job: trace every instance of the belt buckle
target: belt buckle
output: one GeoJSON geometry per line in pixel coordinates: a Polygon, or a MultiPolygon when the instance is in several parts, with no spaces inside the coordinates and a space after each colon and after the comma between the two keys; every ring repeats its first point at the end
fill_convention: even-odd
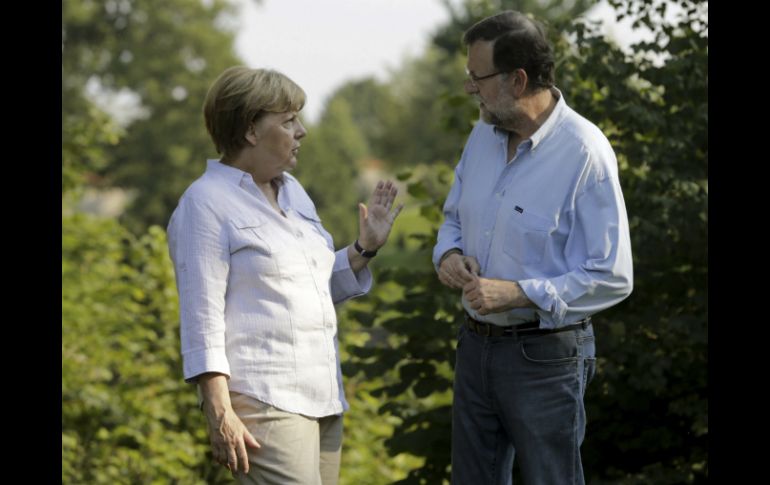
{"type": "Polygon", "coordinates": [[[491,326],[490,324],[485,322],[484,325],[486,329],[486,331],[484,335],[485,337],[489,337],[491,334],[491,326]]]}

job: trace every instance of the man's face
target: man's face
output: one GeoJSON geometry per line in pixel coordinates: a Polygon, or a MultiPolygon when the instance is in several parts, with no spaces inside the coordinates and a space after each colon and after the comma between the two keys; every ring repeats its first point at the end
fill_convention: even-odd
{"type": "Polygon", "coordinates": [[[506,90],[505,74],[498,72],[493,63],[493,42],[480,40],[469,46],[467,67],[468,77],[464,86],[466,93],[473,96],[479,103],[481,118],[487,123],[497,126],[501,126],[510,119],[516,101],[506,90]]]}

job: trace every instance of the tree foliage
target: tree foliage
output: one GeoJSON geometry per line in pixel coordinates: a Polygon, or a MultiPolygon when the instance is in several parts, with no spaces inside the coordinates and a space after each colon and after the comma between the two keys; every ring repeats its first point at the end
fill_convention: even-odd
{"type": "Polygon", "coordinates": [[[562,61],[565,94],[578,110],[605,130],[618,155],[630,223],[634,255],[635,291],[627,303],[598,316],[599,352],[607,357],[599,361],[598,383],[601,387],[589,388],[587,398],[589,421],[585,454],[588,467],[597,478],[626,483],[689,483],[705,481],[708,475],[707,338],[708,304],[708,38],[707,3],[682,1],[676,3],[640,2],[612,2],[620,17],[628,16],[653,31],[656,39],[631,46],[635,54],[629,57],[597,35],[592,25],[576,24],[578,51],[562,61]],[[680,18],[672,24],[664,20],[666,7],[682,9],[680,18]]]}
{"type": "Polygon", "coordinates": [[[141,0],[100,2],[75,0],[63,3],[62,34],[62,483],[221,483],[225,473],[211,462],[203,417],[197,409],[195,391],[181,380],[176,292],[163,230],[152,226],[135,211],[139,236],[116,221],[76,213],[76,203],[85,185],[134,187],[141,197],[172,199],[181,193],[175,184],[186,184],[203,169],[205,139],[197,128],[201,125],[198,103],[217,63],[230,62],[228,36],[211,27],[214,18],[224,11],[224,3],[172,1],[161,5],[141,0]],[[118,92],[124,88],[138,94],[150,118],[127,125],[117,122],[86,95],[86,85],[96,80],[105,92],[118,92]],[[168,154],[199,146],[176,160],[186,168],[179,173],[168,171],[168,154]],[[158,141],[152,146],[136,132],[143,122],[158,141]],[[166,187],[174,196],[159,196],[166,187]],[[156,162],[167,167],[155,172],[156,162]],[[135,179],[123,177],[133,170],[135,179]],[[156,177],[152,185],[142,179],[156,177]]]}
{"type": "MultiPolygon", "coordinates": [[[[372,78],[367,78],[359,80],[349,81],[334,92],[327,104],[325,111],[327,111],[341,101],[345,101],[354,125],[358,128],[359,134],[355,135],[365,138],[367,152],[366,156],[382,156],[386,152],[384,146],[391,134],[389,129],[396,124],[399,115],[398,102],[391,89],[389,83],[380,82],[372,78]]],[[[322,127],[329,124],[327,119],[322,118],[318,124],[322,127]]]]}
{"type": "Polygon", "coordinates": [[[171,481],[202,483],[203,472],[196,456],[203,454],[200,439],[187,430],[204,428],[187,410],[195,408],[195,396],[180,379],[167,379],[181,371],[178,349],[176,298],[163,232],[157,227],[138,240],[113,221],[77,215],[63,218],[62,250],[62,483],[167,483],[171,481]]]}
{"type": "Polygon", "coordinates": [[[466,0],[458,3],[452,0],[441,0],[448,12],[451,20],[439,28],[433,37],[433,44],[440,49],[450,54],[462,54],[464,49],[461,43],[464,32],[474,24],[484,18],[504,10],[514,10],[533,15],[541,21],[547,24],[565,24],[586,11],[591,5],[596,4],[595,0],[466,0]]]}
{"type": "Polygon", "coordinates": [[[358,227],[358,202],[365,201],[367,196],[365,188],[357,184],[358,164],[369,152],[367,142],[353,118],[350,105],[344,98],[334,98],[327,105],[318,124],[308,128],[308,136],[301,140],[302,144],[297,167],[294,174],[302,184],[316,205],[324,225],[331,233],[337,247],[346,246],[356,239],[358,227]]]}
{"type": "MultiPolygon", "coordinates": [[[[440,483],[448,476],[450,455],[449,436],[451,425],[451,387],[454,362],[454,342],[461,311],[459,295],[445,290],[437,280],[431,261],[431,254],[441,217],[440,207],[451,183],[452,170],[442,165],[418,168],[408,186],[409,193],[419,205],[420,227],[406,229],[417,248],[410,248],[403,239],[387,246],[378,267],[382,268],[377,278],[380,283],[367,300],[345,315],[367,330],[367,338],[363,343],[348,349],[351,355],[350,361],[342,365],[348,375],[361,374],[360,378],[382,384],[370,392],[382,401],[378,414],[396,418],[398,424],[384,444],[392,457],[406,452],[424,459],[424,464],[411,470],[407,477],[396,483],[440,483]]],[[[404,172],[402,179],[412,176],[412,172],[404,172]]],[[[346,320],[342,325],[352,325],[346,320]]]]}
{"type": "Polygon", "coordinates": [[[123,131],[111,119],[107,114],[86,100],[82,100],[81,110],[77,112],[62,112],[62,193],[74,191],[80,188],[87,183],[87,175],[104,169],[107,163],[109,149],[117,144],[123,131]]]}
{"type": "MultiPolygon", "coordinates": [[[[102,184],[130,189],[136,195],[133,203],[122,221],[137,233],[153,224],[164,225],[183,190],[205,170],[205,158],[216,156],[203,126],[201,108],[208,86],[223,69],[239,63],[233,52],[233,5],[225,0],[200,1],[172,0],[157,2],[146,0],[112,0],[104,2],[85,0],[62,1],[62,86],[63,114],[70,116],[83,113],[85,86],[94,86],[98,97],[132,96],[139,104],[134,119],[124,119],[126,131],[121,141],[107,153],[104,165],[94,172],[102,178],[102,184]]],[[[127,107],[119,112],[127,115],[127,107]]]]}

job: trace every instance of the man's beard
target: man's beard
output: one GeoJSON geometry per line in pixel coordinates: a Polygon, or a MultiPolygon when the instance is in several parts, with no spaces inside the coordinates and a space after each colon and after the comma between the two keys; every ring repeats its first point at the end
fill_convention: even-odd
{"type": "Polygon", "coordinates": [[[501,127],[502,121],[497,115],[491,112],[487,109],[480,107],[480,114],[482,119],[485,123],[499,127],[501,127]]]}
{"type": "Polygon", "coordinates": [[[481,119],[486,123],[504,129],[510,129],[510,126],[515,125],[518,119],[518,108],[516,100],[510,96],[503,93],[498,96],[495,102],[499,109],[491,110],[488,103],[478,94],[474,96],[479,105],[481,119]]]}
{"type": "Polygon", "coordinates": [[[479,108],[481,117],[484,122],[488,124],[502,128],[505,122],[505,120],[498,114],[489,110],[488,106],[481,100],[479,100],[480,104],[479,108]]]}

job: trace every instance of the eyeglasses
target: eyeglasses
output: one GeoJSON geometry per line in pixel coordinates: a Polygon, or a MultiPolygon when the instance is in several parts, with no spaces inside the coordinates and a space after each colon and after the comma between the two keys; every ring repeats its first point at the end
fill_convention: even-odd
{"type": "Polygon", "coordinates": [[[466,76],[467,76],[466,80],[478,88],[478,82],[504,73],[502,71],[498,71],[487,75],[481,76],[476,76],[466,69],[466,76]]]}

